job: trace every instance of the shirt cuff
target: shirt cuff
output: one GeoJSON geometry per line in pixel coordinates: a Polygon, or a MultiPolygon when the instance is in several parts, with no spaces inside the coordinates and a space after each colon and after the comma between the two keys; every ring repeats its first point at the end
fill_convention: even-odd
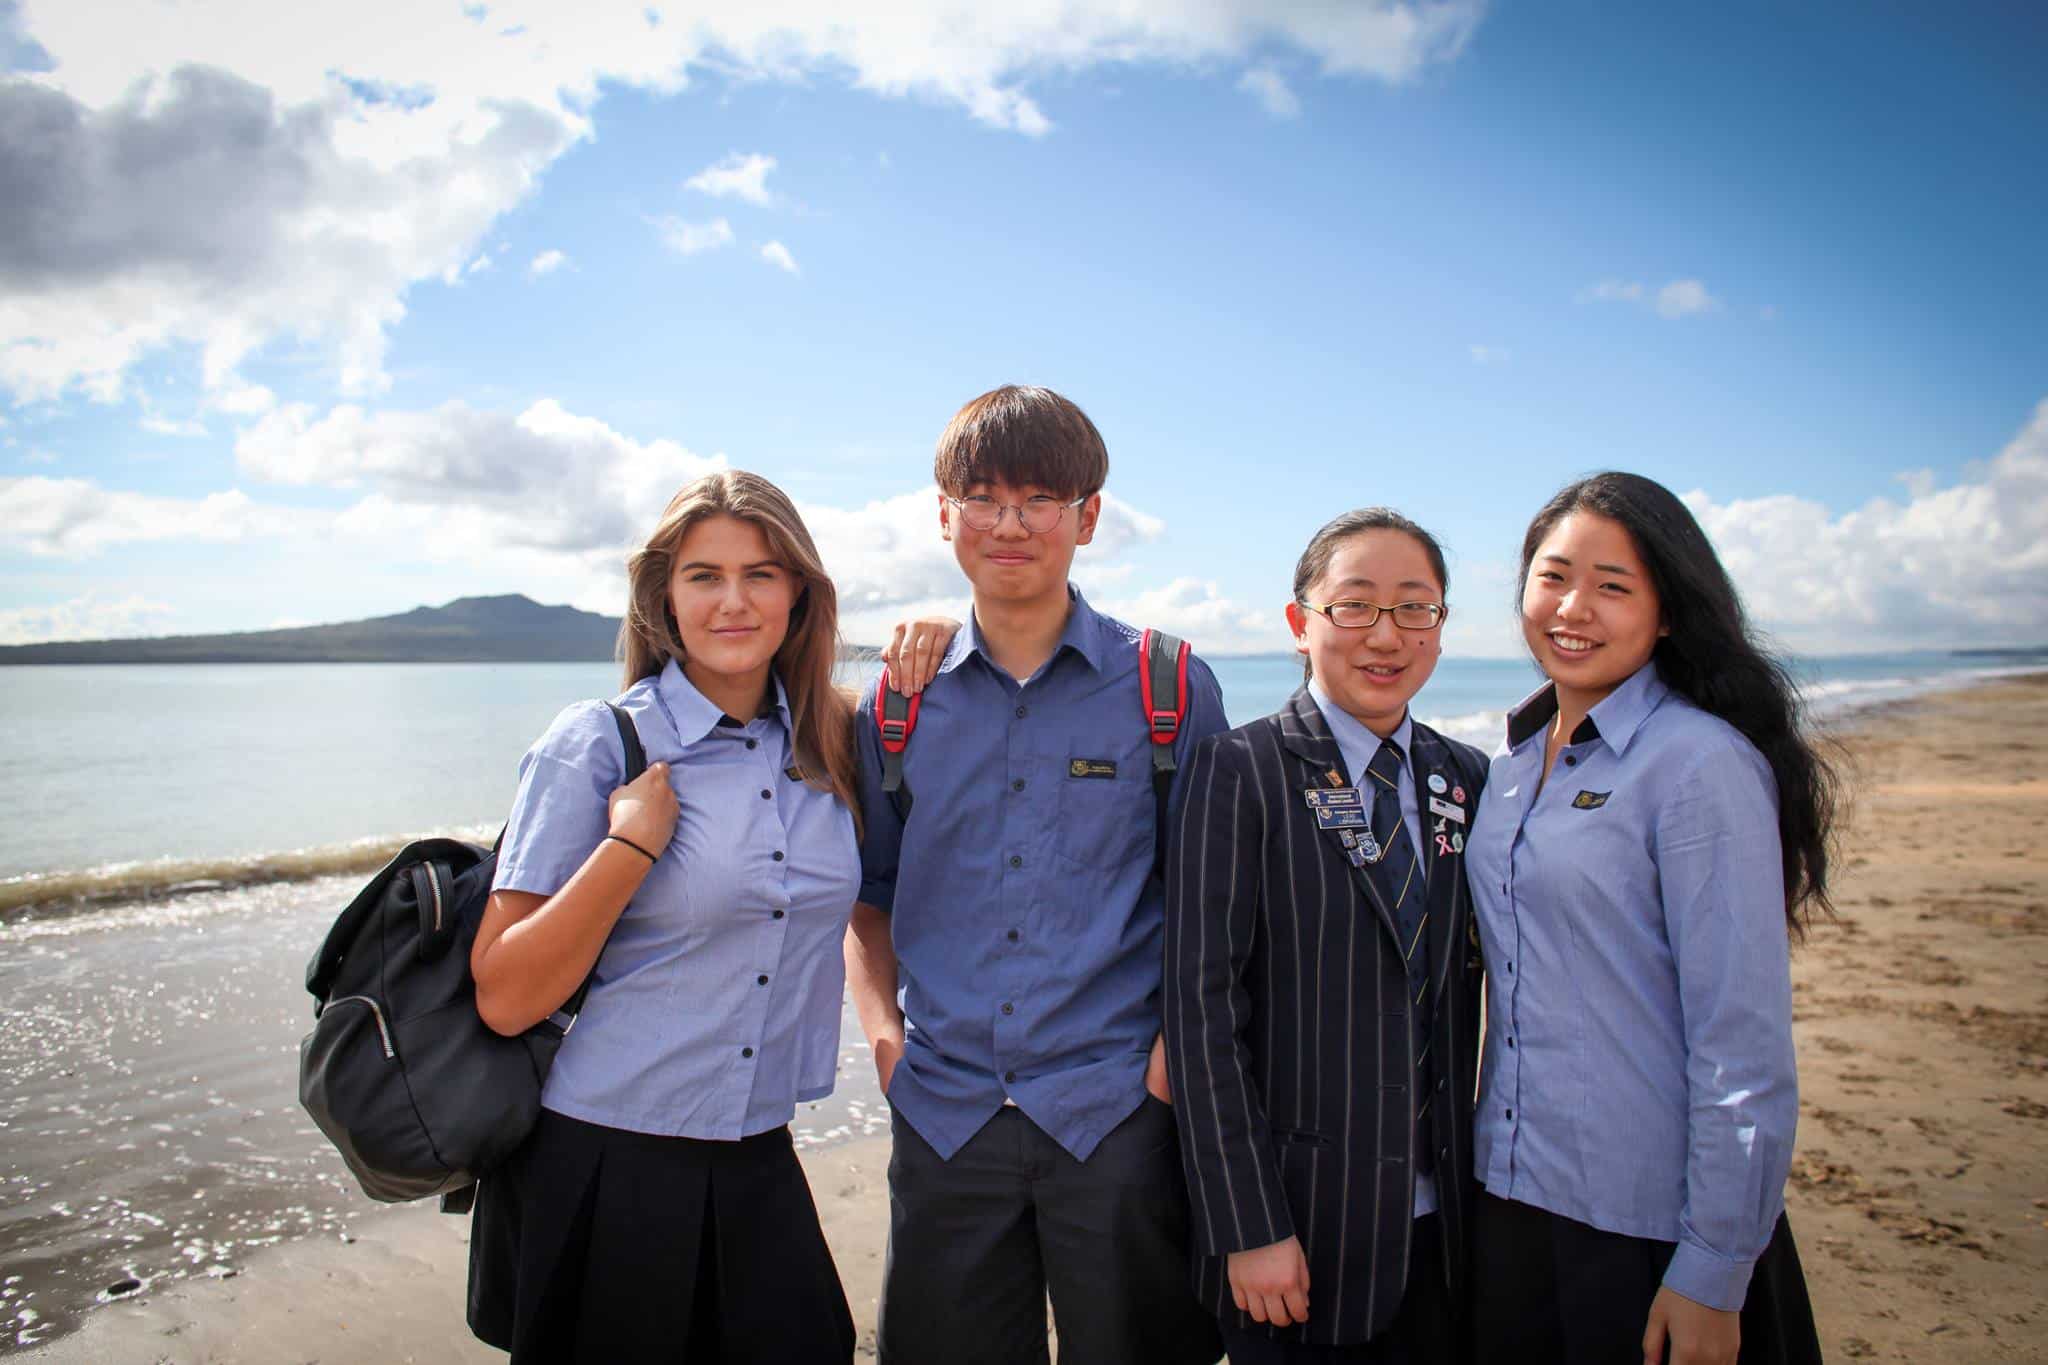
{"type": "Polygon", "coordinates": [[[1663,1285],[1704,1306],[1723,1311],[1740,1311],[1743,1307],[1755,1264],[1754,1260],[1734,1260],[1722,1257],[1696,1244],[1681,1241],[1663,1276],[1663,1285]]]}
{"type": "Polygon", "coordinates": [[[892,913],[895,885],[893,881],[871,881],[863,880],[857,898],[859,902],[870,905],[886,913],[892,913]]]}

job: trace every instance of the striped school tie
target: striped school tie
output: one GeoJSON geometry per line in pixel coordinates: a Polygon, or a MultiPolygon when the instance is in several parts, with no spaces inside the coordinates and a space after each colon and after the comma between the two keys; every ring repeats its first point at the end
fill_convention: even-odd
{"type": "MultiPolygon", "coordinates": [[[[1434,1015],[1428,989],[1428,952],[1424,946],[1428,916],[1427,892],[1418,857],[1402,818],[1399,787],[1403,765],[1402,752],[1391,740],[1383,740],[1366,768],[1372,781],[1373,803],[1370,822],[1374,838],[1385,851],[1383,856],[1365,869],[1389,909],[1400,938],[1414,1015],[1417,1052],[1418,1118],[1424,1114],[1434,1091],[1430,1043],[1434,1015]]],[[[1433,1144],[1420,1144],[1427,1170],[1433,1144]]]]}

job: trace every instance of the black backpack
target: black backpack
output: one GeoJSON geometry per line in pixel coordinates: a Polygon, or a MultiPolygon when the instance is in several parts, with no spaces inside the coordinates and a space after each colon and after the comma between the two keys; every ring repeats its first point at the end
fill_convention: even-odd
{"type": "MultiPolygon", "coordinates": [[[[561,1010],[517,1038],[493,1032],[477,1014],[468,959],[494,878],[498,850],[442,837],[409,843],[345,907],[307,967],[307,987],[315,999],[315,1026],[301,1043],[299,1099],[371,1198],[392,1203],[441,1194],[444,1211],[465,1212],[473,1199],[475,1179],[522,1143],[538,1117],[542,1082],[588,991],[588,977],[561,1010]]],[[[646,758],[632,719],[608,702],[619,731],[628,782],[645,771],[646,758]]]]}

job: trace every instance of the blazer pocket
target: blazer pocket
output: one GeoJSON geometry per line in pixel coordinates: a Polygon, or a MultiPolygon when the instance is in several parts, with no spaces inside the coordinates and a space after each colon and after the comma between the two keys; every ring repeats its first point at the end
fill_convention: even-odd
{"type": "Polygon", "coordinates": [[[1271,1132],[1276,1142],[1313,1148],[1328,1148],[1334,1146],[1334,1140],[1320,1133],[1311,1130],[1283,1127],[1275,1125],[1271,1127],[1271,1132]]]}

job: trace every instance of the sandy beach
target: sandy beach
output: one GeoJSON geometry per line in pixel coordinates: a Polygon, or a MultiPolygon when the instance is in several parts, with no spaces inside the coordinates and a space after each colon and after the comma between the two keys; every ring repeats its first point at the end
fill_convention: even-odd
{"type": "MultiPolygon", "coordinates": [[[[1817,926],[1793,962],[1804,1115],[1788,1198],[1828,1357],[1838,1359],[1997,1361],[2048,1360],[2048,861],[2038,834],[2048,817],[2048,674],[2001,681],[1862,713],[1842,735],[1852,760],[1854,804],[1837,878],[1838,919],[1817,926]]],[[[258,1250],[215,1275],[167,1283],[87,1313],[81,1329],[27,1353],[25,1359],[54,1362],[362,1362],[502,1360],[468,1337],[462,1323],[466,1223],[421,1207],[365,1212],[345,1227],[258,1250]]],[[[803,1157],[859,1325],[862,1358],[870,1357],[886,1220],[886,1140],[872,1137],[809,1149],[803,1157]]]]}

